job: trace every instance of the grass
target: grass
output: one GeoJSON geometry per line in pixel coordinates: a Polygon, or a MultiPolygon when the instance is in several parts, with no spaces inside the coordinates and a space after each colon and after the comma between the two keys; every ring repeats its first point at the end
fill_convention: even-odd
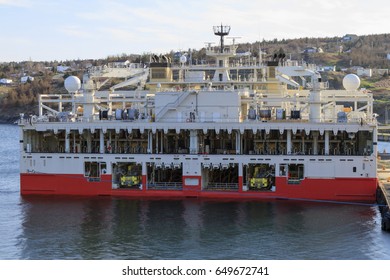
{"type": "Polygon", "coordinates": [[[361,84],[360,87],[363,88],[371,89],[375,88],[374,84],[375,83],[367,80],[361,80],[361,84]]]}

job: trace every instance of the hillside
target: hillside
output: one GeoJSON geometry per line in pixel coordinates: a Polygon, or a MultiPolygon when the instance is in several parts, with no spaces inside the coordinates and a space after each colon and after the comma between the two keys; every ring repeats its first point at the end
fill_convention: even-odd
{"type": "Polygon", "coordinates": [[[294,60],[304,60],[309,63],[313,63],[319,65],[332,65],[339,69],[355,66],[359,66],[367,68],[390,68],[390,61],[386,59],[386,55],[390,52],[390,34],[382,34],[380,35],[370,35],[353,37],[350,41],[339,37],[327,38],[305,38],[286,40],[280,40],[257,42],[250,44],[244,44],[239,47],[244,51],[253,50],[254,55],[257,55],[259,47],[268,54],[269,57],[281,50],[294,60]],[[320,49],[321,52],[310,52],[310,48],[320,49]]]}

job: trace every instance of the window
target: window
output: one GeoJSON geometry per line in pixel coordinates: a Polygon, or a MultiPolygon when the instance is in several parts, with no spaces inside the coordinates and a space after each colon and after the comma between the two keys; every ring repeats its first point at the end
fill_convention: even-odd
{"type": "Polygon", "coordinates": [[[152,79],[165,79],[167,77],[165,69],[153,69],[152,72],[152,79]]]}
{"type": "Polygon", "coordinates": [[[302,164],[289,164],[288,167],[288,178],[291,179],[296,180],[300,180],[304,179],[304,165],[302,164]]]}
{"type": "Polygon", "coordinates": [[[101,174],[103,174],[103,175],[107,173],[106,167],[106,163],[104,162],[85,162],[84,165],[84,176],[89,178],[90,181],[100,181],[101,174]]]}
{"type": "Polygon", "coordinates": [[[287,165],[285,164],[280,164],[279,169],[279,176],[286,176],[287,172],[287,165]]]}

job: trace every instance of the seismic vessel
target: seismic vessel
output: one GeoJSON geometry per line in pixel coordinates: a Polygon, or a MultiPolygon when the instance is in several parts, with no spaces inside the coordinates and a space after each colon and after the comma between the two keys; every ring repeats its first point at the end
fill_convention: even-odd
{"type": "Polygon", "coordinates": [[[373,110],[373,95],[360,87],[360,80],[355,74],[346,75],[343,81],[344,90],[329,90],[327,82],[322,80],[314,65],[287,59],[284,54],[276,54],[266,60],[261,53],[256,59],[249,53],[239,53],[234,40],[229,46],[224,43],[225,36],[229,35],[230,26],[214,26],[214,33],[221,38],[217,46],[208,43],[206,50],[209,61],[194,61],[186,54],[175,57],[151,55],[149,64],[114,64],[90,67],[81,80],[71,75],[64,81],[68,94],[39,95],[39,115],[26,116],[22,114],[18,123],[20,128],[20,183],[22,195],[42,194],[61,195],[97,195],[168,198],[173,197],[187,197],[237,199],[271,199],[276,198],[374,202],[377,185],[377,122],[373,110]]]}

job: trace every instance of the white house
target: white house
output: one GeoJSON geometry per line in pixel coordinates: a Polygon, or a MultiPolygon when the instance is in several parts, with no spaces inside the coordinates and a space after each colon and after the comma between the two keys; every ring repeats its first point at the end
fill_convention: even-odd
{"type": "Polygon", "coordinates": [[[28,76],[25,76],[21,77],[21,83],[25,83],[29,81],[34,81],[34,77],[28,76]]]}
{"type": "Polygon", "coordinates": [[[323,53],[323,52],[322,48],[318,47],[319,48],[315,47],[308,47],[304,49],[303,53],[323,53]]]}
{"type": "Polygon", "coordinates": [[[323,69],[325,71],[334,71],[332,72],[336,71],[336,66],[324,66],[323,69]]]}
{"type": "Polygon", "coordinates": [[[4,79],[0,79],[0,84],[4,84],[7,85],[12,84],[13,81],[10,79],[2,78],[4,79]]]}
{"type": "Polygon", "coordinates": [[[62,73],[63,73],[70,69],[70,67],[68,66],[58,65],[57,68],[57,72],[62,73]]]}
{"type": "Polygon", "coordinates": [[[372,69],[368,69],[360,68],[358,69],[357,70],[357,75],[360,76],[372,77],[372,69]]]}

